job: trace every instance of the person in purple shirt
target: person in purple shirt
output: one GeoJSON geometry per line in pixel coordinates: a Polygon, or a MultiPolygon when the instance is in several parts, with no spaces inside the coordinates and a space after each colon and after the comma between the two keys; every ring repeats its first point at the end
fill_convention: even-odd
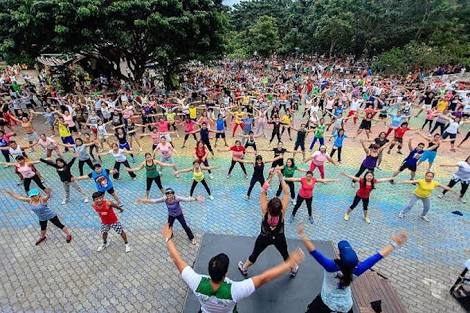
{"type": "Polygon", "coordinates": [[[168,223],[171,228],[176,218],[177,219],[185,231],[189,239],[194,246],[196,241],[192,232],[185,220],[180,202],[188,202],[197,201],[201,202],[205,199],[201,196],[193,197],[187,197],[175,196],[175,191],[171,188],[167,188],[163,197],[156,199],[138,199],[137,203],[149,204],[160,203],[164,202],[166,204],[168,211],[168,223]]]}
{"type": "Polygon", "coordinates": [[[350,286],[353,280],[354,276],[358,277],[371,268],[377,263],[407,241],[407,232],[402,232],[391,237],[390,243],[388,244],[378,252],[360,262],[356,253],[348,242],[343,240],[338,243],[338,247],[339,253],[335,259],[330,259],[324,256],[321,252],[317,250],[315,245],[306,235],[302,224],[300,224],[297,229],[299,237],[315,260],[324,268],[324,274],[321,292],[309,305],[306,313],[328,313],[332,312],[343,313],[352,313],[353,300],[350,286]]]}

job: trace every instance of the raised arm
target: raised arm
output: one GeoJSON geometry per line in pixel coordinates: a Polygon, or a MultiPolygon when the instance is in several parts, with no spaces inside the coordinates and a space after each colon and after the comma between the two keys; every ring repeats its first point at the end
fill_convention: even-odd
{"type": "Polygon", "coordinates": [[[273,173],[274,172],[270,171],[269,175],[262,187],[262,189],[260,193],[260,197],[259,199],[260,203],[260,207],[262,215],[264,216],[264,215],[267,211],[268,200],[267,197],[267,193],[269,189],[273,177],[273,173]]]}
{"type": "Polygon", "coordinates": [[[303,225],[302,223],[297,226],[297,232],[299,237],[303,242],[304,245],[309,252],[322,267],[328,272],[334,272],[338,270],[338,268],[334,260],[328,258],[324,256],[321,252],[317,250],[315,245],[305,234],[303,225]]]}
{"type": "Polygon", "coordinates": [[[352,175],[342,172],[341,175],[342,175],[351,179],[357,182],[361,179],[358,177],[356,177],[352,175]]]}
{"type": "Polygon", "coordinates": [[[162,230],[162,234],[165,240],[167,249],[168,252],[175,265],[180,273],[184,270],[184,268],[188,266],[186,262],[183,260],[178,251],[172,239],[173,238],[173,234],[169,224],[165,224],[164,228],[162,230]]]}

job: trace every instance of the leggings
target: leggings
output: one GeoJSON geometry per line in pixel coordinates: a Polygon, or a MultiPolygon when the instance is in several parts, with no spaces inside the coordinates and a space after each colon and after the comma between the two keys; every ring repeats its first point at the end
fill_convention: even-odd
{"type": "Polygon", "coordinates": [[[341,157],[342,147],[336,147],[335,149],[334,147],[330,153],[330,157],[334,157],[333,156],[337,150],[338,154],[338,158],[337,158],[340,163],[341,161],[341,157]]]}
{"type": "Polygon", "coordinates": [[[98,148],[96,144],[94,144],[90,146],[89,149],[89,153],[93,160],[94,158],[95,160],[95,157],[93,153],[93,150],[96,150],[98,153],[98,148]]]}
{"type": "Polygon", "coordinates": [[[30,187],[31,181],[34,181],[36,184],[40,189],[45,190],[46,188],[41,181],[41,180],[37,174],[30,178],[24,178],[23,181],[24,186],[26,193],[30,191],[30,187]]]}
{"type": "Polygon", "coordinates": [[[274,235],[273,234],[267,235],[260,234],[257,238],[252,252],[248,259],[251,263],[255,263],[260,254],[270,245],[274,245],[279,252],[282,256],[284,260],[287,260],[289,256],[288,252],[286,239],[284,234],[280,234],[274,235]]]}
{"type": "MultiPolygon", "coordinates": [[[[206,159],[203,161],[199,159],[198,158],[198,162],[204,164],[205,167],[209,167],[209,164],[207,159],[206,159]]],[[[209,175],[210,174],[212,173],[211,170],[208,170],[209,175]]]]}
{"type": "Polygon", "coordinates": [[[9,151],[5,150],[1,150],[2,153],[5,159],[6,160],[4,161],[9,163],[10,161],[10,156],[9,151]]]}
{"type": "Polygon", "coordinates": [[[464,142],[470,138],[470,131],[468,131],[465,137],[461,142],[460,144],[464,143],[464,142]]]}
{"type": "MultiPolygon", "coordinates": [[[[186,133],[184,137],[184,142],[187,141],[187,140],[191,134],[190,133],[186,133]]],[[[193,133],[192,135],[195,141],[197,141],[197,139],[196,134],[193,133]]]]}
{"type": "MultiPolygon", "coordinates": [[[[294,182],[288,181],[286,181],[286,183],[289,187],[291,199],[295,199],[295,187],[294,182]]],[[[279,197],[282,191],[282,185],[280,184],[278,189],[276,193],[276,196],[279,197]]]]}
{"type": "Polygon", "coordinates": [[[242,124],[235,124],[233,127],[232,133],[232,137],[236,136],[235,135],[235,133],[238,127],[240,127],[241,130],[242,128],[242,124]]]}
{"type": "Polygon", "coordinates": [[[439,126],[440,129],[440,134],[443,134],[446,128],[446,124],[444,123],[443,123],[436,121],[433,128],[432,127],[431,134],[432,134],[436,131],[439,126]]]}
{"type": "Polygon", "coordinates": [[[354,198],[353,202],[350,207],[351,212],[359,203],[362,199],[363,206],[363,210],[366,211],[368,210],[369,198],[362,198],[357,195],[354,198]]]}
{"type": "MultiPolygon", "coordinates": [[[[126,160],[122,162],[115,162],[114,167],[117,171],[113,176],[114,179],[118,179],[120,175],[119,171],[120,169],[121,164],[122,164],[127,168],[131,168],[127,160],[126,160]]],[[[132,172],[128,172],[131,177],[134,178],[136,177],[136,174],[132,172]]]]}
{"type": "MultiPolygon", "coordinates": [[[[196,185],[200,182],[198,182],[195,180],[193,180],[190,191],[190,195],[192,198],[196,185]]],[[[211,195],[211,193],[208,185],[204,178],[202,181],[200,181],[206,190],[209,196],[211,195]]]]}
{"type": "Polygon", "coordinates": [[[70,199],[70,186],[71,186],[82,195],[83,191],[76,181],[71,181],[69,182],[63,182],[64,192],[66,201],[69,201],[70,199]]]}
{"type": "Polygon", "coordinates": [[[80,176],[83,176],[83,172],[84,164],[87,164],[90,169],[93,170],[94,170],[93,164],[91,160],[89,159],[85,160],[79,160],[78,164],[80,176]]]}
{"type": "Polygon", "coordinates": [[[290,139],[291,135],[291,128],[287,126],[283,126],[282,128],[281,135],[281,137],[284,133],[287,128],[287,132],[289,136],[290,139]]]}
{"type": "Polygon", "coordinates": [[[298,194],[297,197],[295,207],[294,207],[292,215],[295,216],[295,215],[297,212],[297,211],[303,202],[305,200],[307,207],[309,216],[312,216],[312,197],[308,198],[304,198],[298,194]]]}
{"type": "Polygon", "coordinates": [[[206,140],[201,141],[205,144],[203,145],[206,145],[209,151],[213,154],[213,150],[211,146],[211,144],[209,140],[206,141],[206,140]]]}
{"type": "Polygon", "coordinates": [[[414,194],[413,194],[410,200],[408,205],[402,210],[403,215],[404,214],[410,211],[419,199],[420,200],[421,200],[423,204],[423,209],[422,216],[425,216],[428,212],[430,208],[430,198],[423,198],[419,197],[414,194]]]}
{"type": "Polygon", "coordinates": [[[314,137],[312,143],[310,145],[309,149],[312,150],[317,140],[319,141],[320,146],[324,145],[324,139],[325,138],[321,137],[320,138],[314,137]]]}
{"type": "Polygon", "coordinates": [[[156,177],[152,178],[147,177],[146,180],[146,191],[150,191],[151,187],[153,182],[155,182],[160,190],[164,189],[163,188],[161,181],[160,175],[156,177]]]}
{"type": "MultiPolygon", "coordinates": [[[[319,295],[308,305],[306,313],[333,313],[336,311],[331,310],[323,301],[321,297],[321,294],[317,294],[319,295]]],[[[353,313],[353,312],[352,308],[346,313],[353,313]]]]}
{"type": "Polygon", "coordinates": [[[229,169],[228,175],[230,175],[236,163],[239,163],[240,166],[245,175],[247,175],[247,172],[243,163],[238,161],[236,161],[232,159],[230,168],[229,169]]]}
{"type": "Polygon", "coordinates": [[[422,129],[424,129],[427,124],[428,126],[428,130],[430,133],[432,125],[433,121],[432,119],[430,120],[426,119],[423,124],[421,128],[422,129]]]}
{"type": "Polygon", "coordinates": [[[253,189],[255,184],[258,182],[259,182],[262,187],[265,181],[265,178],[262,176],[255,176],[253,175],[251,179],[249,187],[247,193],[248,198],[251,194],[252,189],[253,189]]]}
{"type": "Polygon", "coordinates": [[[43,221],[39,221],[40,227],[42,231],[45,231],[47,229],[47,225],[48,221],[49,221],[57,227],[61,229],[62,229],[66,226],[64,225],[63,225],[57,215],[52,218],[48,220],[43,221]]]}
{"type": "Polygon", "coordinates": [[[311,161],[310,167],[310,171],[314,172],[316,168],[318,168],[320,173],[321,178],[324,179],[325,175],[324,165],[317,165],[312,162],[311,161]]]}
{"type": "MultiPolygon", "coordinates": [[[[461,180],[460,180],[451,179],[447,186],[450,188],[454,187],[459,181],[460,181],[461,185],[460,197],[463,198],[469,186],[469,182],[465,182],[461,180]]],[[[448,192],[447,190],[443,190],[443,194],[444,194],[448,192]]]]}
{"type": "Polygon", "coordinates": [[[194,239],[194,236],[191,230],[187,224],[186,222],[183,214],[181,214],[177,216],[168,216],[168,223],[170,228],[172,228],[175,220],[176,218],[185,231],[189,239],[190,240],[194,239]]]}
{"type": "Polygon", "coordinates": [[[273,141],[275,136],[277,137],[278,143],[281,142],[281,137],[279,128],[275,129],[273,129],[272,134],[270,140],[270,144],[273,141]]]}

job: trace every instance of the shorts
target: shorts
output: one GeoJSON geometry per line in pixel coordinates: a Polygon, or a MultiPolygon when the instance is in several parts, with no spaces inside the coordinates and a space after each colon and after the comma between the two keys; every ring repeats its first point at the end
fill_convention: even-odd
{"type": "Polygon", "coordinates": [[[424,104],[422,107],[423,110],[427,110],[431,109],[431,104],[424,104]]]}
{"type": "Polygon", "coordinates": [[[163,156],[163,154],[160,158],[160,161],[166,163],[173,164],[174,162],[172,156],[163,156]]]}
{"type": "Polygon", "coordinates": [[[104,191],[100,190],[97,191],[104,193],[106,192],[111,195],[114,194],[115,191],[113,187],[110,188],[104,191]]]}
{"type": "Polygon", "coordinates": [[[127,142],[123,144],[119,144],[119,148],[122,149],[130,150],[130,146],[128,142],[127,142]]]}
{"type": "Polygon", "coordinates": [[[247,143],[249,142],[245,143],[244,148],[245,146],[245,149],[251,146],[256,152],[257,148],[256,143],[247,143]]]}
{"type": "Polygon", "coordinates": [[[216,138],[215,136],[216,139],[220,138],[224,138],[225,140],[225,133],[216,133],[216,138]]]}
{"type": "Polygon", "coordinates": [[[403,143],[403,137],[394,137],[394,141],[401,144],[403,143]]]}
{"type": "Polygon", "coordinates": [[[416,164],[409,164],[405,162],[403,163],[402,164],[399,169],[400,172],[406,170],[404,169],[408,169],[413,172],[416,172],[417,168],[416,164]]]}
{"type": "Polygon", "coordinates": [[[428,161],[429,163],[433,163],[437,155],[437,151],[424,151],[421,157],[420,158],[420,162],[423,162],[428,161]]]}
{"type": "Polygon", "coordinates": [[[449,133],[445,131],[443,135],[442,134],[442,139],[444,139],[445,140],[448,136],[451,140],[452,141],[450,142],[455,141],[455,139],[457,135],[458,134],[455,134],[449,133]]]}
{"type": "Polygon", "coordinates": [[[115,222],[117,223],[109,224],[101,224],[101,233],[107,233],[112,228],[117,234],[121,235],[124,231],[122,224],[119,222],[115,222]]]}
{"type": "Polygon", "coordinates": [[[75,144],[74,140],[72,136],[68,136],[66,137],[61,137],[62,142],[65,144],[69,144],[73,145],[75,144]]]}
{"type": "Polygon", "coordinates": [[[300,146],[301,151],[305,151],[305,142],[295,142],[294,149],[295,152],[300,146]]]}
{"type": "Polygon", "coordinates": [[[76,126],[70,126],[69,128],[70,132],[78,132],[78,131],[76,126]]]}
{"type": "Polygon", "coordinates": [[[33,133],[27,133],[26,132],[25,137],[28,142],[32,142],[37,140],[38,138],[38,136],[36,132],[31,132],[33,133]]]}
{"type": "Polygon", "coordinates": [[[363,120],[362,119],[359,129],[363,129],[370,130],[372,125],[371,121],[363,120]]]}

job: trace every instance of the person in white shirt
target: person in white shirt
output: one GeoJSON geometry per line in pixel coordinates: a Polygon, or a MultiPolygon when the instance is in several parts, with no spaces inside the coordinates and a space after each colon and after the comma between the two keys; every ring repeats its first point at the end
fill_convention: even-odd
{"type": "Polygon", "coordinates": [[[287,272],[292,268],[301,263],[304,257],[302,250],[298,249],[291,253],[289,259],[282,263],[265,271],[262,273],[251,278],[236,282],[231,280],[226,277],[229,265],[229,259],[227,255],[222,253],[215,256],[210,260],[208,266],[209,276],[196,273],[181,257],[172,239],[173,235],[169,224],[166,224],[162,231],[169,254],[185,282],[196,296],[201,306],[201,313],[229,313],[236,312],[236,304],[241,300],[251,295],[258,288],[287,272]]]}
{"type": "MultiPolygon", "coordinates": [[[[454,187],[459,181],[461,184],[461,188],[459,200],[463,203],[467,203],[464,197],[470,183],[470,156],[468,156],[465,161],[461,161],[456,164],[440,165],[442,167],[458,167],[457,171],[453,175],[450,181],[447,186],[450,188],[454,187]]],[[[444,198],[442,197],[449,191],[444,189],[441,195],[437,196],[440,198],[444,198]]]]}
{"type": "MultiPolygon", "coordinates": [[[[136,152],[128,150],[120,149],[118,144],[114,142],[111,146],[112,149],[107,152],[97,154],[100,156],[103,156],[109,154],[113,156],[115,160],[113,178],[115,179],[119,179],[119,173],[121,165],[124,165],[126,168],[131,169],[130,165],[125,154],[131,154],[136,153],[136,152]]],[[[132,180],[136,180],[136,175],[132,172],[128,171],[129,175],[131,176],[132,180]]]]}

